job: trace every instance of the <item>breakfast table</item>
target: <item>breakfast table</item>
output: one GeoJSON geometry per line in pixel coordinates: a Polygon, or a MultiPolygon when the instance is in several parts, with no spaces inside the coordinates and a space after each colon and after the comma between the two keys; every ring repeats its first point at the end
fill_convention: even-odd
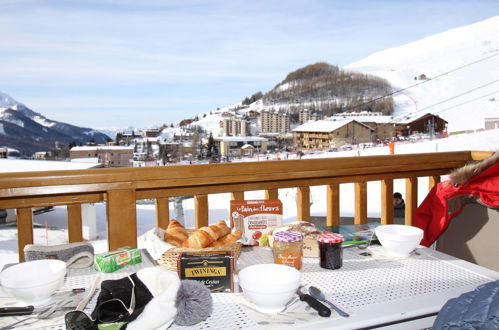
{"type": "MultiPolygon", "coordinates": [[[[343,249],[343,267],[335,270],[321,269],[317,258],[304,258],[301,270],[303,290],[312,285],[321,289],[328,299],[343,310],[349,313],[351,317],[342,317],[333,311],[330,317],[321,317],[305,303],[294,297],[283,312],[276,314],[266,314],[259,312],[251,302],[247,300],[242,292],[226,293],[213,293],[213,313],[207,320],[190,327],[172,325],[170,329],[275,329],[289,328],[340,329],[384,328],[389,329],[419,329],[431,326],[438,312],[446,301],[485,283],[499,279],[499,273],[447,255],[429,248],[419,247],[408,258],[391,258],[380,253],[379,246],[373,245],[366,249],[361,249],[355,246],[343,249]]],[[[69,270],[62,290],[69,290],[76,287],[90,287],[96,276],[101,275],[103,279],[121,278],[143,267],[156,265],[147,253],[142,264],[130,266],[116,272],[107,274],[98,273],[92,269],[69,270]]],[[[254,264],[274,263],[270,247],[244,247],[237,263],[237,271],[254,264]]],[[[19,323],[24,329],[64,329],[63,314],[48,320],[37,320],[32,317],[24,323],[19,323]]],[[[0,317],[0,329],[9,329],[8,325],[15,321],[28,317],[0,317]]],[[[92,312],[96,299],[96,294],[86,308],[85,312],[92,312]]],[[[237,289],[237,275],[235,279],[237,289]]]]}

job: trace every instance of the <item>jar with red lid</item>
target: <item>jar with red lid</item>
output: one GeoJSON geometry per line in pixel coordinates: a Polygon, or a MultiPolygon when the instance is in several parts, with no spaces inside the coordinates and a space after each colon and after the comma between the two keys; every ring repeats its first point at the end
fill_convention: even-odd
{"type": "Polygon", "coordinates": [[[317,235],[316,239],[319,244],[320,260],[320,264],[321,268],[330,269],[338,269],[342,267],[343,260],[343,256],[342,243],[344,239],[342,235],[336,233],[327,232],[317,235]]]}
{"type": "Polygon", "coordinates": [[[302,266],[302,254],[303,238],[303,234],[296,232],[286,231],[284,232],[278,232],[273,234],[273,248],[274,262],[277,264],[281,264],[290,266],[295,268],[299,270],[302,266]]]}

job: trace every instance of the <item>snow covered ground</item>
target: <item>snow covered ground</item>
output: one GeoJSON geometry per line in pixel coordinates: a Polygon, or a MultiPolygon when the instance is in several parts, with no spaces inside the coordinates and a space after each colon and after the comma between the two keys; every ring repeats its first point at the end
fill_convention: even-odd
{"type": "MultiPolygon", "coordinates": [[[[499,129],[463,134],[443,139],[413,143],[397,143],[394,150],[397,154],[470,150],[497,151],[499,147],[499,129]]],[[[55,245],[67,242],[67,216],[65,207],[56,207],[53,211],[34,216],[34,223],[42,226],[34,229],[34,243],[39,244],[55,245]]],[[[16,227],[0,227],[0,269],[5,263],[17,262],[18,255],[16,227]]],[[[209,222],[213,223],[219,220],[229,220],[230,193],[209,195],[209,222]]],[[[344,157],[351,156],[384,155],[389,154],[388,147],[376,147],[360,150],[355,150],[339,152],[317,152],[313,154],[307,154],[302,158],[344,157]]],[[[138,235],[142,235],[155,227],[155,212],[154,205],[146,205],[138,204],[137,212],[138,235]]],[[[107,235],[105,204],[99,203],[96,208],[98,238],[93,243],[97,252],[107,251],[107,243],[105,239],[107,235]]],[[[296,212],[296,189],[279,189],[279,198],[283,203],[283,214],[284,222],[290,222],[295,220],[296,212]]],[[[311,216],[326,216],[326,186],[321,186],[311,187],[311,216]]],[[[342,184],[340,188],[341,217],[352,217],[354,213],[354,191],[353,184],[342,184]]],[[[369,182],[368,187],[368,217],[380,217],[381,186],[379,182],[369,182]]],[[[194,202],[192,198],[183,201],[186,227],[194,227],[194,202]]],[[[419,178],[418,201],[422,201],[428,192],[428,178],[419,178]]],[[[252,191],[245,194],[245,199],[264,199],[264,191],[252,191]]],[[[394,191],[399,191],[405,194],[405,180],[394,180],[394,191]]],[[[284,159],[295,159],[297,154],[290,154],[271,155],[270,160],[277,158],[284,159]]],[[[245,159],[238,161],[264,161],[263,157],[245,159]]],[[[170,202],[170,218],[174,217],[174,205],[170,202]]]]}

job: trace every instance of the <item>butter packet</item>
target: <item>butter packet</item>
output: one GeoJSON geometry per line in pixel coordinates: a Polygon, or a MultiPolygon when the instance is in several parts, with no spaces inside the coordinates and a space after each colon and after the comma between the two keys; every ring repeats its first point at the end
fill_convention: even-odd
{"type": "Polygon", "coordinates": [[[141,252],[139,249],[130,247],[121,247],[119,249],[95,255],[94,260],[94,268],[98,271],[108,273],[110,273],[120,269],[128,265],[132,265],[137,264],[142,262],[141,252]]]}

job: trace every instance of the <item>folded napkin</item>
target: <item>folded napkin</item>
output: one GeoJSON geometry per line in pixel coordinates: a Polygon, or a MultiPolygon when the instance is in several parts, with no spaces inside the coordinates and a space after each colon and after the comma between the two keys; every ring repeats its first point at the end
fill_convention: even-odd
{"type": "Polygon", "coordinates": [[[66,262],[68,268],[85,268],[90,266],[93,264],[94,256],[94,249],[91,243],[85,242],[79,242],[77,243],[71,243],[48,246],[32,244],[29,244],[24,247],[25,260],[28,261],[44,259],[58,259],[66,262]]]}

